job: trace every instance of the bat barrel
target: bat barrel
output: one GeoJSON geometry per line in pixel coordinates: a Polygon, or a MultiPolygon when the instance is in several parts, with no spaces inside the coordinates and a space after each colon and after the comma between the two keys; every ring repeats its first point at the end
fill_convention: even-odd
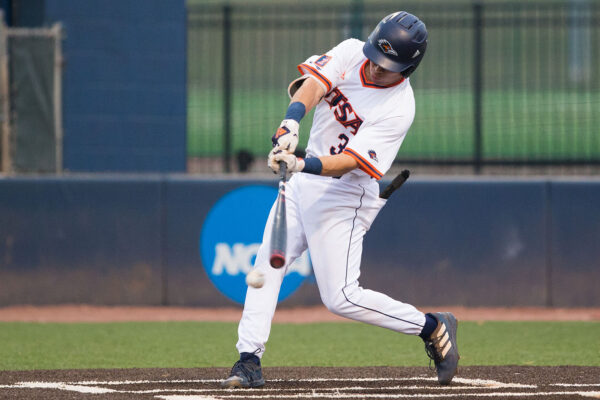
{"type": "Polygon", "coordinates": [[[274,268],[280,268],[284,266],[285,264],[285,255],[283,254],[272,254],[270,258],[270,265],[274,268]]]}
{"type": "Polygon", "coordinates": [[[279,183],[279,191],[271,235],[270,265],[274,268],[280,268],[285,265],[286,257],[287,235],[286,209],[285,196],[285,185],[287,166],[284,162],[280,162],[280,175],[281,179],[279,183]]]}

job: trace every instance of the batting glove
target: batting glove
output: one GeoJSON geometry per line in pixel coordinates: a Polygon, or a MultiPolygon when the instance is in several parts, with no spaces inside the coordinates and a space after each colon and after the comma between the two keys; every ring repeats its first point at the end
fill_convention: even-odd
{"type": "Polygon", "coordinates": [[[279,171],[279,167],[278,162],[276,162],[274,158],[276,153],[279,153],[283,151],[276,148],[274,148],[269,152],[268,159],[268,167],[273,170],[274,173],[277,173],[279,171]]]}
{"type": "Polygon", "coordinates": [[[276,132],[272,137],[273,147],[278,150],[284,150],[290,153],[294,152],[297,146],[298,142],[298,138],[299,124],[296,120],[290,119],[286,119],[282,121],[282,122],[276,132]]]}
{"type": "Polygon", "coordinates": [[[297,158],[294,154],[284,151],[273,149],[269,155],[268,164],[275,174],[279,173],[280,168],[279,163],[281,160],[287,164],[287,170],[291,173],[295,172],[299,172],[303,170],[305,163],[301,158],[297,158]]]}

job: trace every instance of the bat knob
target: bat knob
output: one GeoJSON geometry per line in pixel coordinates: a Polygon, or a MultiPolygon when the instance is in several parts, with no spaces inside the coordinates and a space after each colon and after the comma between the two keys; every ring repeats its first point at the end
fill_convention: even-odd
{"type": "Polygon", "coordinates": [[[285,258],[283,255],[279,254],[272,254],[270,258],[270,265],[274,268],[278,268],[276,269],[283,267],[285,264],[285,258]]]}

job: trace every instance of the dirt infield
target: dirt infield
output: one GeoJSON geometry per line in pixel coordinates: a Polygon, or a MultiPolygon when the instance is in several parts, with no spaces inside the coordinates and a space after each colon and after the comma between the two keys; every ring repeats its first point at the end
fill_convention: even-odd
{"type": "MultiPolygon", "coordinates": [[[[0,322],[14,321],[29,322],[107,322],[142,321],[215,321],[238,322],[242,312],[241,307],[221,308],[163,307],[107,306],[70,305],[60,305],[56,306],[13,306],[0,308],[0,322]]],[[[545,308],[541,307],[501,308],[470,308],[456,307],[441,307],[445,311],[452,311],[460,321],[485,321],[489,320],[502,321],[600,321],[600,308],[545,308]]],[[[333,314],[321,305],[316,307],[288,308],[277,309],[274,319],[274,323],[294,323],[327,322],[331,321],[344,322],[349,321],[333,314]]],[[[424,306],[421,310],[425,312],[432,312],[441,310],[424,306]]]]}
{"type": "Polygon", "coordinates": [[[446,399],[508,399],[538,397],[545,399],[573,399],[600,398],[600,367],[463,367],[451,385],[444,387],[438,385],[433,373],[426,368],[371,367],[365,368],[265,368],[266,385],[262,388],[247,390],[224,390],[219,388],[219,382],[229,371],[223,368],[183,369],[150,369],[4,372],[0,374],[0,398],[49,400],[70,398],[104,400],[130,399],[193,400],[242,399],[293,399],[314,398],[337,399],[409,399],[413,398],[446,399]]]}

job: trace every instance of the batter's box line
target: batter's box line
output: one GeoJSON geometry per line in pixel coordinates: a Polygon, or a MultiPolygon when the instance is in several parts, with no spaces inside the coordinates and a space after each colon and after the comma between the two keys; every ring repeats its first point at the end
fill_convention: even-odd
{"type": "Polygon", "coordinates": [[[558,383],[554,383],[552,384],[547,385],[550,386],[569,387],[600,387],[600,383],[580,384],[576,384],[558,383]]]}
{"type": "MultiPolygon", "coordinates": [[[[437,382],[437,378],[434,378],[422,375],[414,377],[376,377],[354,378],[311,378],[289,379],[268,379],[268,383],[281,383],[290,382],[294,383],[331,382],[379,382],[402,381],[424,381],[437,382]]],[[[104,385],[108,386],[113,385],[154,384],[207,383],[217,383],[223,381],[220,379],[195,379],[191,380],[136,380],[114,381],[76,381],[66,383],[73,385],[104,385]]],[[[538,386],[532,385],[526,385],[515,383],[507,383],[491,380],[475,379],[455,377],[452,383],[460,383],[479,387],[484,386],[495,387],[499,388],[504,387],[508,388],[512,387],[529,388],[535,388],[538,386]]]]}
{"type": "MultiPolygon", "coordinates": [[[[201,389],[174,389],[164,388],[140,390],[133,391],[129,390],[110,389],[102,386],[120,386],[146,384],[169,384],[218,382],[220,380],[209,380],[153,380],[101,381],[57,382],[19,382],[13,385],[0,386],[4,388],[21,389],[54,389],[84,393],[136,393],[193,392],[198,393],[203,392],[215,392],[213,388],[201,389]]],[[[401,381],[436,381],[436,378],[420,377],[411,377],[407,378],[315,378],[293,379],[275,379],[270,382],[308,383],[313,382],[371,382],[376,381],[380,382],[401,381]]],[[[457,377],[453,382],[464,384],[460,386],[450,386],[451,390],[472,389],[484,388],[488,389],[513,388],[538,388],[534,385],[526,385],[515,383],[506,383],[490,380],[461,378],[457,377]]],[[[410,386],[406,387],[396,386],[391,390],[415,390],[432,389],[442,390],[445,388],[438,386],[410,386]]],[[[266,388],[261,390],[277,391],[282,389],[274,388],[266,388]]],[[[377,388],[361,388],[359,390],[372,390],[377,388]]],[[[352,389],[338,388],[338,390],[354,390],[352,389]]]]}
{"type": "MultiPolygon", "coordinates": [[[[269,382],[325,382],[362,381],[366,382],[389,381],[422,380],[430,380],[434,379],[424,376],[419,377],[399,378],[382,377],[374,378],[311,378],[289,379],[268,379],[269,382]]],[[[222,381],[222,379],[189,379],[187,380],[137,380],[115,381],[83,381],[69,382],[70,384],[89,385],[117,385],[140,384],[150,383],[154,384],[167,383],[218,383],[222,381]]]]}
{"type": "MultiPolygon", "coordinates": [[[[153,381],[149,380],[127,381],[87,381],[67,383],[63,382],[21,382],[11,385],[1,385],[0,388],[19,389],[56,389],[73,392],[98,394],[109,393],[166,393],[154,397],[158,399],[169,400],[218,400],[243,398],[248,399],[283,398],[379,398],[401,399],[408,398],[418,398],[493,397],[497,396],[514,397],[557,396],[575,395],[591,398],[600,398],[600,392],[592,391],[522,392],[490,392],[486,391],[482,393],[465,393],[465,389],[534,388],[538,387],[534,385],[524,385],[516,383],[507,383],[490,380],[473,379],[457,377],[453,381],[469,386],[412,386],[404,387],[400,386],[386,387],[390,390],[399,390],[416,389],[421,391],[435,389],[444,390],[461,391],[461,393],[400,393],[386,393],[382,394],[356,393],[357,391],[365,391],[383,388],[364,388],[360,387],[344,388],[326,388],[314,389],[294,388],[290,389],[300,393],[282,394],[289,389],[266,388],[243,392],[229,391],[225,392],[218,389],[174,389],[162,388],[146,390],[127,390],[93,386],[89,385],[116,385],[150,383],[189,383],[220,382],[216,379],[206,380],[167,380],[153,381]],[[165,394],[171,392],[199,393],[213,392],[211,396],[204,395],[178,394],[165,394]],[[355,393],[340,393],[354,391],[355,393]]],[[[279,379],[273,381],[286,382],[368,382],[379,381],[383,382],[396,381],[436,381],[435,378],[422,377],[394,378],[315,378],[293,379],[279,379]]],[[[585,384],[557,384],[558,385],[583,385],[585,384]]]]}
{"type": "Polygon", "coordinates": [[[467,397],[515,397],[520,398],[527,397],[578,395],[583,397],[600,398],[600,392],[534,392],[530,393],[514,392],[494,392],[492,393],[459,393],[445,394],[441,393],[433,394],[426,394],[422,393],[416,394],[366,394],[362,393],[344,394],[326,394],[312,393],[288,395],[235,395],[201,396],[178,395],[168,396],[154,396],[162,400],[220,400],[238,398],[244,399],[301,398],[330,398],[334,399],[349,398],[359,398],[363,399],[370,398],[401,399],[422,398],[447,398],[458,397],[462,398],[467,397]]]}
{"type": "MultiPolygon", "coordinates": [[[[57,382],[53,383],[45,383],[37,382],[28,384],[24,383],[11,386],[0,386],[0,388],[25,389],[54,389],[84,393],[99,393],[144,394],[173,393],[216,393],[223,394],[227,393],[231,394],[235,393],[239,394],[239,389],[222,389],[218,388],[208,389],[176,389],[168,388],[125,390],[105,388],[93,386],[75,385],[71,385],[57,382]]],[[[416,390],[455,391],[490,390],[499,389],[495,387],[457,386],[436,386],[432,387],[424,386],[389,386],[377,387],[352,386],[348,387],[301,388],[254,388],[251,393],[258,394],[276,392],[303,392],[318,393],[358,391],[401,391],[416,390]]]]}

